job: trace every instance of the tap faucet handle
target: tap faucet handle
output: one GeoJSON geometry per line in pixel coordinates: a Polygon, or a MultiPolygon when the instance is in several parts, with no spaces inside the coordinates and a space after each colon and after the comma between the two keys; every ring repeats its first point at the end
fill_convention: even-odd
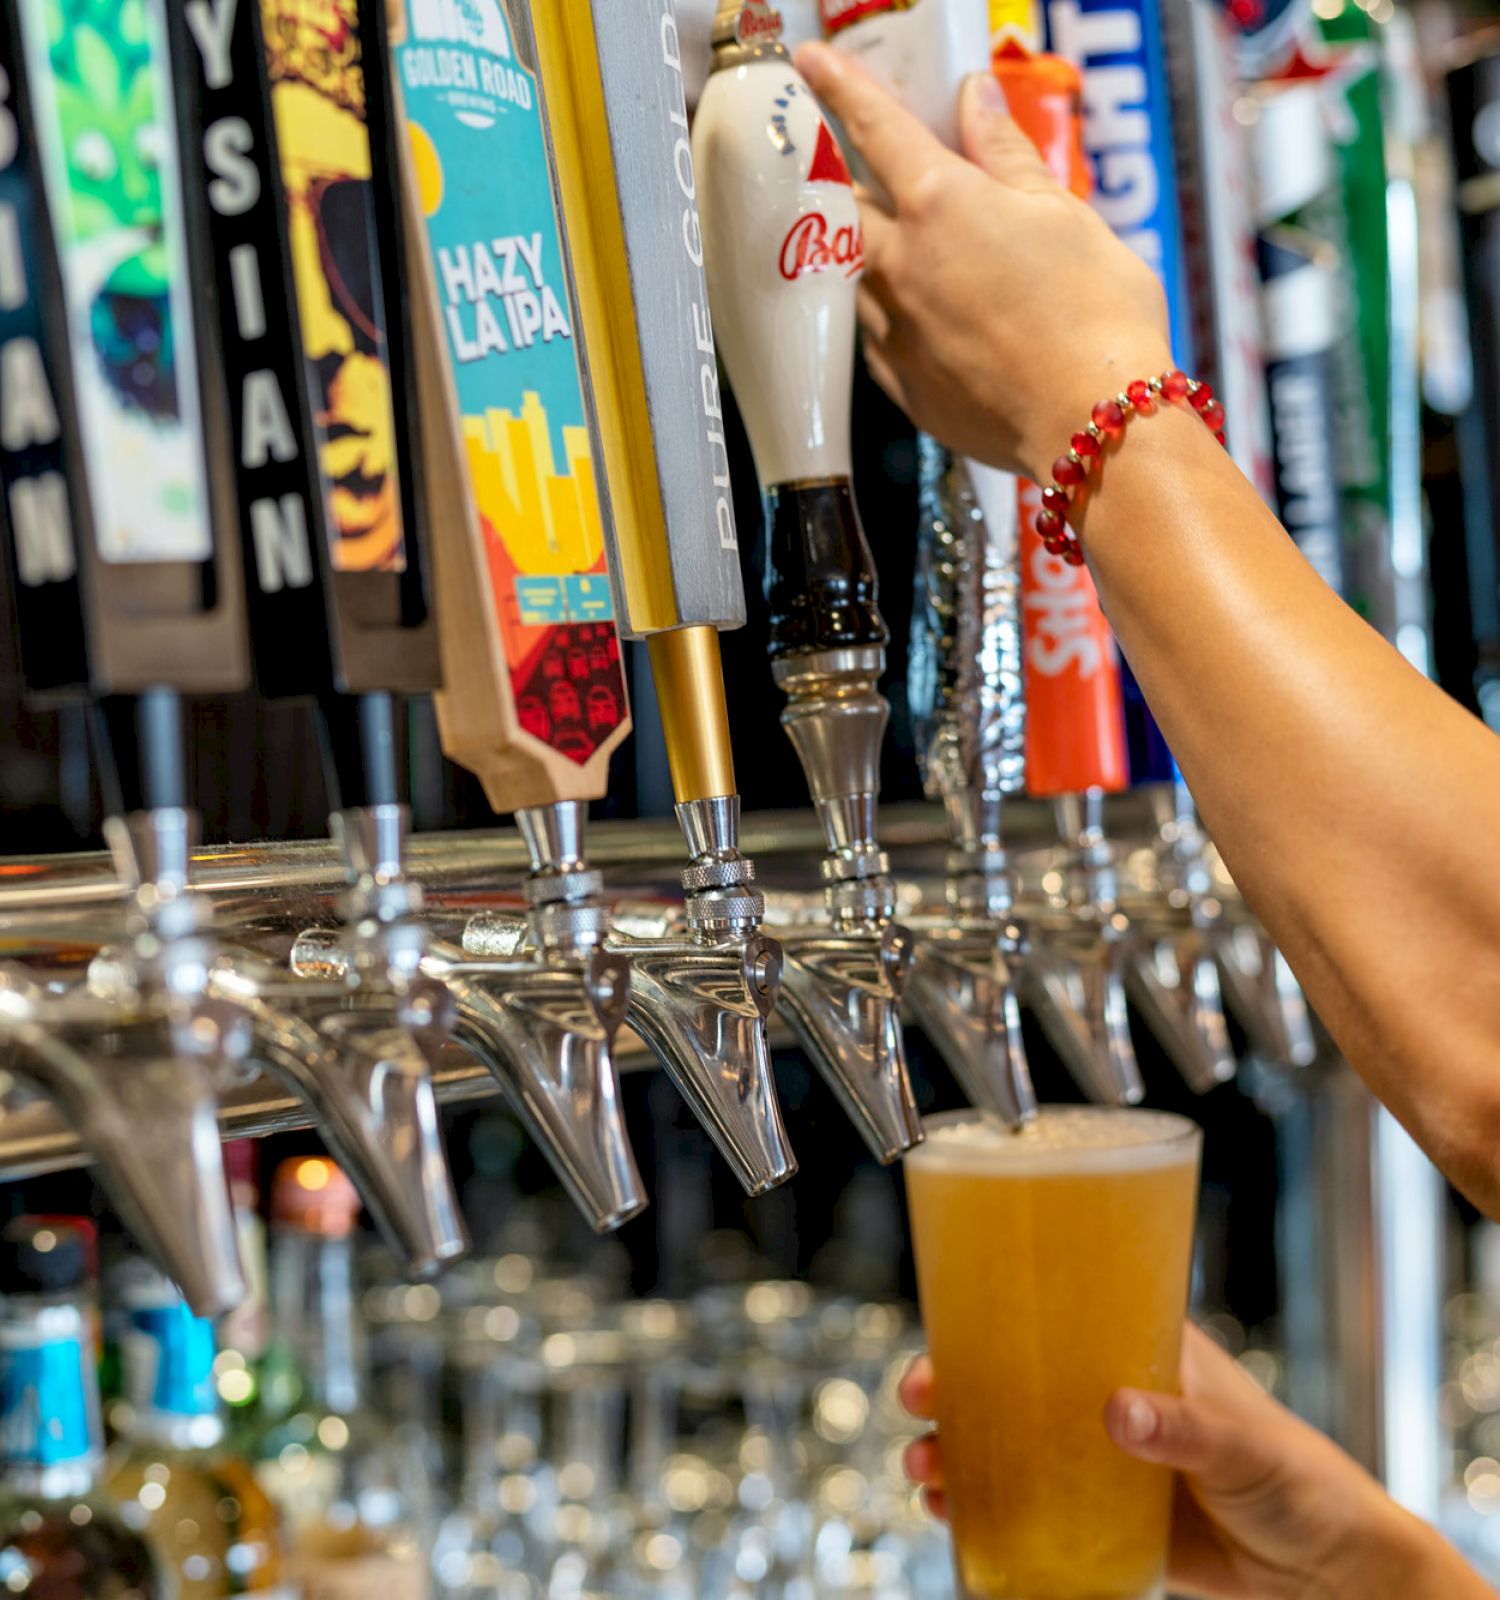
{"type": "Polygon", "coordinates": [[[919,533],[918,570],[923,602],[914,609],[911,681],[921,723],[920,748],[926,792],[944,802],[955,848],[974,855],[999,847],[1001,801],[1025,788],[1026,710],[1022,653],[1016,486],[1013,477],[955,458],[929,437],[918,436],[922,521],[919,533]]]}

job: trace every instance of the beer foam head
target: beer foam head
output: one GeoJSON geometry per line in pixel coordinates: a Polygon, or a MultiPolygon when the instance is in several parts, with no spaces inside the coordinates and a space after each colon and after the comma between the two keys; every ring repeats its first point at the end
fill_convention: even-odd
{"type": "Polygon", "coordinates": [[[1200,1130],[1191,1120],[1171,1113],[1114,1107],[1066,1106],[1042,1108],[1033,1120],[1016,1129],[985,1113],[971,1110],[941,1115],[924,1120],[925,1142],[907,1155],[906,1163],[923,1171],[949,1170],[1000,1176],[1031,1174],[1123,1171],[1196,1160],[1200,1130]]]}

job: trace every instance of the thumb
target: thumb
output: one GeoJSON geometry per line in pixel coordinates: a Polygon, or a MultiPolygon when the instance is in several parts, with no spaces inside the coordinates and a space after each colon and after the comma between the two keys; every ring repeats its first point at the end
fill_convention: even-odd
{"type": "Polygon", "coordinates": [[[993,177],[1012,187],[1030,190],[1057,188],[1055,181],[1032,142],[1010,115],[1003,87],[989,71],[971,74],[963,84],[960,100],[960,135],[963,154],[993,177]]]}
{"type": "Polygon", "coordinates": [[[1167,1466],[1196,1479],[1203,1488],[1224,1495],[1266,1486],[1279,1470],[1280,1460],[1256,1430],[1245,1429],[1243,1418],[1235,1420],[1212,1405],[1194,1399],[1125,1389],[1116,1393],[1106,1407],[1105,1423],[1112,1440],[1125,1453],[1137,1459],[1167,1466]]]}

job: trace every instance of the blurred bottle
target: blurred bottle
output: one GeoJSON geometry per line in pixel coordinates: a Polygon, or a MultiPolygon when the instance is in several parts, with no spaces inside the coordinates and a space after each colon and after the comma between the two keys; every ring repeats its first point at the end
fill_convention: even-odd
{"type": "Polygon", "coordinates": [[[281,1164],[272,1188],[271,1339],[261,1363],[253,1446],[257,1477],[280,1508],[288,1545],[288,1572],[306,1600],[429,1600],[431,1585],[425,1551],[431,1542],[411,1508],[422,1491],[422,1463],[407,1458],[366,1401],[364,1334],[357,1316],[352,1247],[359,1205],[353,1186],[332,1161],[300,1157],[281,1164]]]}
{"type": "Polygon", "coordinates": [[[120,1412],[124,1437],[110,1459],[107,1485],[129,1527],[149,1536],[175,1574],[180,1600],[215,1600],[230,1595],[285,1596],[278,1512],[244,1460],[228,1447],[215,1381],[216,1340],[212,1323],[192,1315],[175,1287],[153,1267],[139,1261],[124,1278],[122,1297],[129,1321],[121,1345],[126,1407],[120,1412]]]}
{"type": "Polygon", "coordinates": [[[256,1368],[264,1355],[269,1342],[270,1324],[266,1234],[259,1207],[258,1142],[246,1139],[227,1142],[224,1146],[225,1167],[229,1180],[235,1225],[248,1288],[244,1300],[222,1318],[217,1329],[220,1352],[235,1351],[242,1357],[248,1370],[256,1368]]]}
{"type": "Polygon", "coordinates": [[[102,1453],[93,1323],[88,1307],[88,1246],[82,1233],[64,1221],[29,1219],[13,1221],[0,1234],[0,1467],[0,1589],[37,1600],[164,1600],[175,1591],[150,1546],[96,1494],[102,1453]]]}

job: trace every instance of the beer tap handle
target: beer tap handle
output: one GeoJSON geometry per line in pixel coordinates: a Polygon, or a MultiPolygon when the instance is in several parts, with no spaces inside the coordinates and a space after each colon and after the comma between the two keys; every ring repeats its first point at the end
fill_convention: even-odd
{"type": "Polygon", "coordinates": [[[714,65],[696,112],[693,155],[700,182],[705,267],[725,364],[746,421],[766,502],[766,591],[770,608],[772,677],[788,696],[782,719],[804,771],[827,841],[822,873],[833,931],[790,929],[786,935],[785,1014],[880,1161],[890,1161],[921,1139],[897,1012],[914,964],[912,937],[894,923],[894,888],[876,830],[879,758],[890,711],[878,689],[889,634],[878,610],[877,576],[852,493],[849,433],[856,283],[862,262],[860,224],[849,171],[831,130],[780,41],[780,16],[760,0],[722,0],[713,27],[714,65]]]}
{"type": "Polygon", "coordinates": [[[609,499],[605,529],[620,632],[647,643],[679,812],[693,849],[689,807],[705,807],[735,824],[736,834],[716,844],[737,857],[737,801],[717,629],[743,626],[745,610],[707,287],[702,272],[702,241],[676,22],[669,11],[648,28],[637,10],[602,0],[534,0],[525,10],[539,75],[589,368],[590,389],[609,499]]]}
{"type": "Polygon", "coordinates": [[[56,0],[8,0],[0,9],[0,495],[7,559],[20,598],[21,664],[29,694],[91,700],[109,812],[105,830],[130,897],[115,989],[17,990],[5,1037],[16,1067],[58,1102],[96,1158],[122,1212],[201,1311],[220,1312],[244,1293],[216,1132],[215,1099],[248,1043],[244,1020],[205,991],[211,953],[206,911],[187,890],[194,831],[182,744],[181,696],[243,689],[249,669],[233,512],[216,310],[206,290],[211,268],[192,189],[193,149],[183,130],[190,95],[167,43],[163,7],[148,3],[135,29],[116,13],[90,18],[91,50],[78,49],[69,9],[56,0]],[[88,139],[102,161],[80,164],[76,151],[88,139]],[[95,76],[115,87],[106,111],[95,76]]]}
{"type": "Polygon", "coordinates": [[[713,26],[714,62],[694,123],[694,155],[701,182],[704,255],[720,348],[747,428],[767,506],[765,589],[770,607],[772,673],[789,698],[782,720],[798,753],[828,838],[830,901],[837,919],[875,924],[892,915],[875,829],[875,801],[888,708],[878,690],[888,633],[878,610],[877,576],[856,507],[851,481],[849,397],[853,363],[856,287],[862,264],[862,236],[849,168],[826,120],[781,43],[779,16],[760,0],[721,0],[713,26]]]}
{"type": "Polygon", "coordinates": [[[446,46],[493,72],[485,125],[420,69],[432,51],[427,25],[417,36],[408,0],[389,0],[392,88],[403,143],[411,308],[438,584],[446,683],[435,701],[446,754],[475,773],[497,813],[599,799],[606,791],[609,757],[631,730],[625,678],[604,549],[611,495],[584,371],[584,348],[530,34],[517,0],[499,5],[493,38],[450,40],[446,46]]]}
{"type": "MultiPolygon", "coordinates": [[[[699,1116],[734,1158],[737,1174],[754,1193],[782,1181],[795,1170],[777,1108],[764,1027],[778,989],[779,949],[759,928],[764,909],[751,862],[738,851],[739,814],[717,629],[743,625],[744,603],[690,149],[677,28],[670,8],[650,14],[613,0],[533,0],[501,8],[518,60],[535,68],[542,117],[525,182],[553,179],[575,294],[569,306],[587,356],[583,414],[596,425],[604,536],[619,634],[647,643],[681,826],[692,857],[683,875],[689,937],[640,948],[620,939],[632,962],[630,1017],[667,1062],[699,1116]]],[[[554,830],[527,825],[528,842],[544,843],[554,830]]]]}
{"type": "Polygon", "coordinates": [[[58,0],[10,0],[0,30],[6,88],[0,163],[0,268],[7,286],[0,335],[9,413],[0,449],[9,563],[21,596],[22,666],[32,692],[128,696],[158,689],[210,694],[244,688],[249,674],[238,560],[216,309],[206,287],[212,264],[197,218],[192,149],[181,128],[188,95],[165,39],[163,8],[148,5],[144,38],[104,28],[96,52],[72,51],[58,0]],[[91,126],[89,70],[112,71],[128,86],[122,124],[91,126]],[[102,183],[76,165],[73,140],[97,133],[115,164],[113,180],[102,183]],[[147,147],[157,151],[148,182],[141,169],[147,147]]]}

